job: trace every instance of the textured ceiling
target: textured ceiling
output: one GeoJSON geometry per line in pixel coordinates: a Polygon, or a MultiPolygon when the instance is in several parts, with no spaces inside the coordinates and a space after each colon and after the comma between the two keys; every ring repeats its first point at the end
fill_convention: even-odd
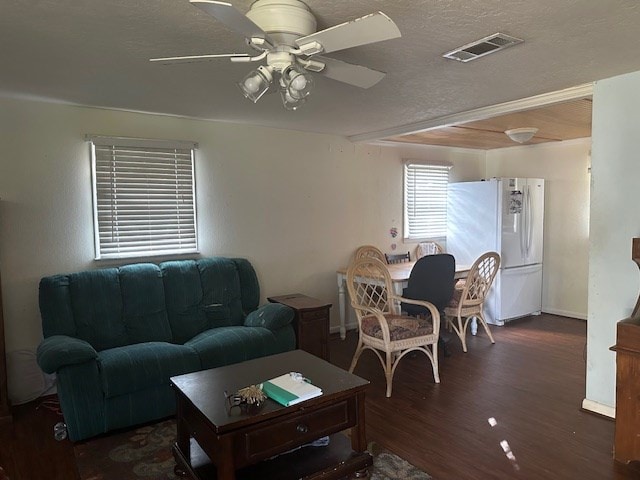
{"type": "MultiPolygon", "coordinates": [[[[224,59],[196,64],[161,65],[148,63],[150,57],[212,53],[247,52],[243,38],[231,32],[213,18],[183,0],[41,0],[37,1],[3,0],[0,9],[0,95],[19,95],[82,104],[171,114],[342,135],[363,134],[557,90],[640,69],[640,56],[637,51],[640,16],[640,3],[636,0],[540,0],[534,1],[506,0],[307,0],[321,29],[379,10],[390,16],[402,31],[402,38],[330,54],[335,58],[388,72],[386,78],[367,91],[320,77],[309,101],[299,112],[284,111],[278,95],[268,95],[255,105],[242,97],[235,84],[252,66],[232,63],[224,59]],[[441,53],[498,31],[525,39],[525,43],[467,64],[443,59],[441,53]]],[[[247,12],[251,0],[230,0],[240,11],[247,12]]]]}

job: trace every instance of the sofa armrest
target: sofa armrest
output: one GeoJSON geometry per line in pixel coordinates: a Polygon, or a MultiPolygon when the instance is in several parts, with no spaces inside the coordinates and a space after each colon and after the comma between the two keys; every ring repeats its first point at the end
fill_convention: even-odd
{"type": "Polygon", "coordinates": [[[80,339],[63,335],[55,335],[45,339],[39,346],[37,350],[37,358],[38,364],[43,371],[50,374],[56,372],[62,367],[70,365],[85,363],[97,358],[97,351],[87,342],[80,339]]]}
{"type": "Polygon", "coordinates": [[[244,325],[248,327],[263,327],[273,331],[278,330],[290,324],[294,317],[295,313],[293,309],[285,305],[277,303],[269,303],[250,313],[247,316],[245,320],[244,325]]]}

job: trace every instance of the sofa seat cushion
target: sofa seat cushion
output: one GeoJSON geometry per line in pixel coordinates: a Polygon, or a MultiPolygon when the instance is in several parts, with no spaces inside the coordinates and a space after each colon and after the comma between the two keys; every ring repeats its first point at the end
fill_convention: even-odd
{"type": "Polygon", "coordinates": [[[251,359],[282,352],[292,348],[288,343],[283,341],[267,328],[257,327],[231,326],[229,327],[221,327],[205,331],[188,341],[185,345],[192,348],[198,353],[203,369],[212,368],[236,363],[251,359]]]}
{"type": "Polygon", "coordinates": [[[162,384],[169,385],[169,377],[200,370],[201,366],[198,354],[191,347],[161,342],[147,342],[104,350],[98,354],[98,363],[105,397],[109,398],[141,390],[162,384]]]}

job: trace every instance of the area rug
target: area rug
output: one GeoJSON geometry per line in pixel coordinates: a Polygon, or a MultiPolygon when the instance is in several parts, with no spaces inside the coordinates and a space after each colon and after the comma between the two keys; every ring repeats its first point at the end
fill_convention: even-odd
{"type": "MultiPolygon", "coordinates": [[[[168,420],[156,424],[139,428],[135,430],[104,436],[76,445],[74,449],[78,469],[81,480],[113,480],[136,479],[154,480],[179,479],[172,473],[175,464],[171,451],[171,447],[176,437],[175,420],[168,420]]],[[[374,465],[370,472],[369,480],[431,480],[430,476],[396,455],[373,443],[368,448],[374,458],[374,465]]]]}

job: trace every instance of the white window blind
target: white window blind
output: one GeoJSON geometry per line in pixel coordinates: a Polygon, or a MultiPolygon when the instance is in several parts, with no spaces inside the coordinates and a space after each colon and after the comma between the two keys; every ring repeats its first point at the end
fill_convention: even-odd
{"type": "Polygon", "coordinates": [[[96,258],[116,258],[198,252],[195,202],[194,157],[195,144],[184,142],[171,142],[99,137],[92,137],[91,144],[93,169],[94,229],[96,248],[96,258]]]}
{"type": "Polygon", "coordinates": [[[428,239],[446,236],[447,208],[447,190],[450,166],[406,163],[404,169],[404,202],[405,228],[404,237],[410,239],[428,239]]]}

